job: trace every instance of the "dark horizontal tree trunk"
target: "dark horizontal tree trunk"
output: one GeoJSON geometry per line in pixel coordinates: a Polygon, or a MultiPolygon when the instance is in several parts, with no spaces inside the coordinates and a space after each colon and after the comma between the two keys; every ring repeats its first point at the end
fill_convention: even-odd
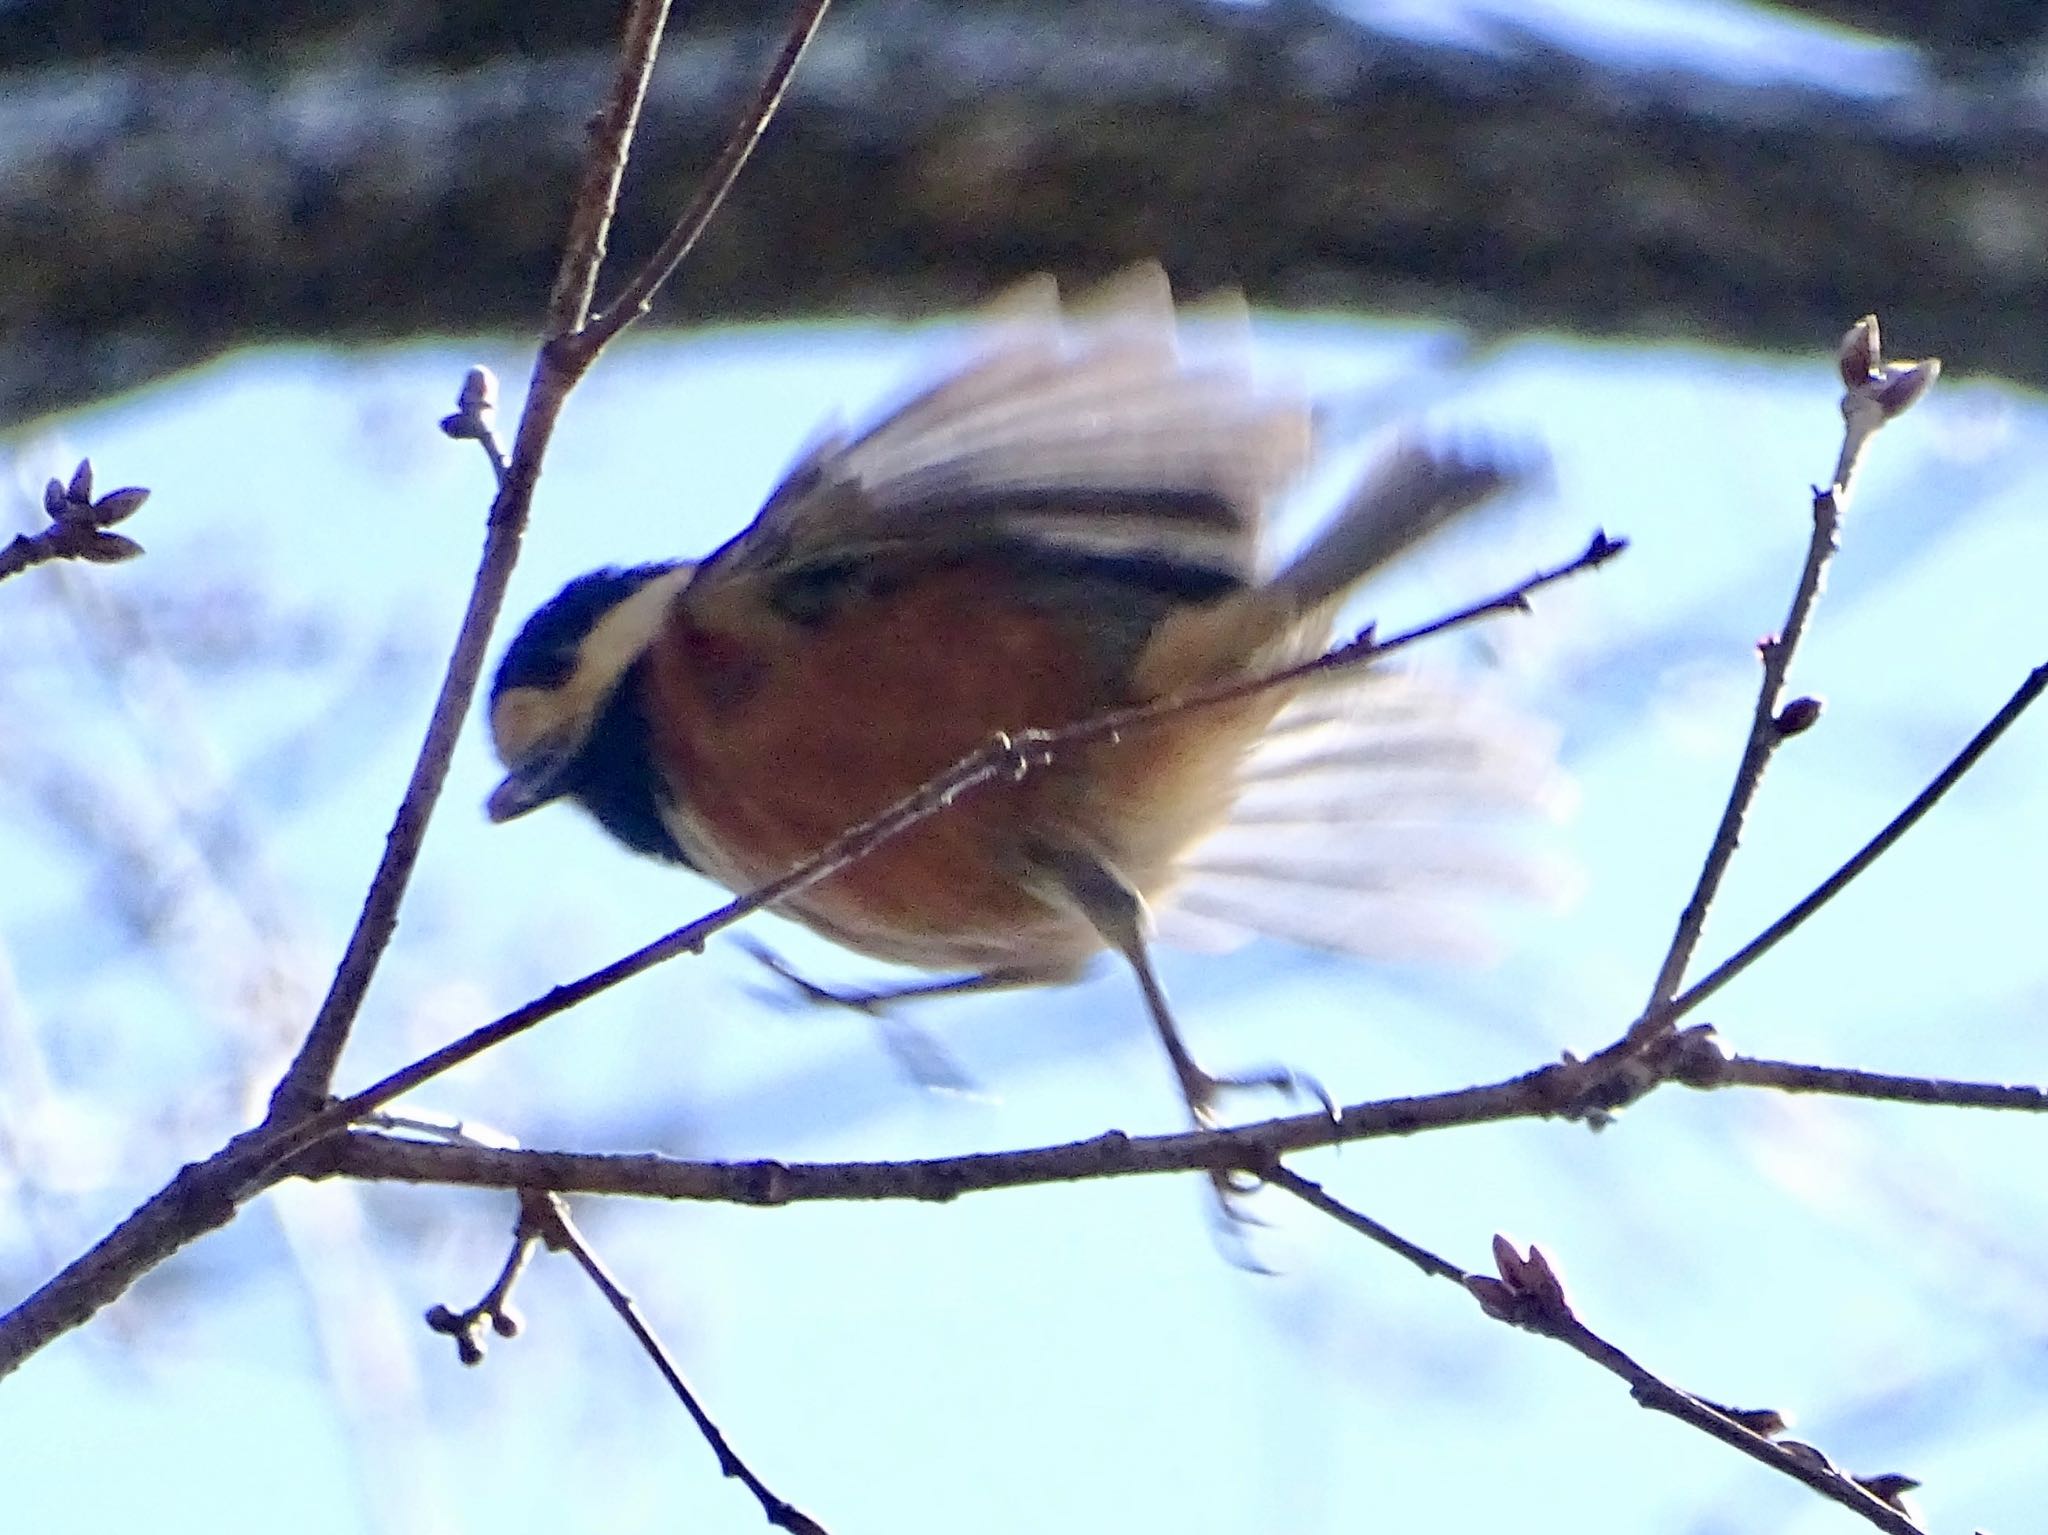
{"type": "MultiPolygon", "coordinates": [[[[1233,280],[1263,301],[1449,317],[1489,328],[1531,327],[1810,350],[1874,308],[1899,346],[2029,382],[2048,380],[2048,136],[2037,116],[1992,91],[1948,85],[1892,102],[1591,63],[1517,35],[1482,53],[1381,36],[1303,1],[1220,11],[1192,0],[1082,0],[1066,5],[874,0],[833,16],[736,198],[663,307],[659,320],[925,309],[964,300],[1031,268],[1090,275],[1153,254],[1193,288],[1233,280]]],[[[542,304],[589,113],[611,68],[608,53],[583,49],[470,63],[378,62],[358,31],[331,47],[53,61],[0,80],[0,418],[22,418],[127,386],[250,340],[363,339],[531,327],[542,304]]],[[[649,103],[613,252],[631,262],[679,209],[774,47],[775,23],[709,17],[673,40],[649,103]]]]}

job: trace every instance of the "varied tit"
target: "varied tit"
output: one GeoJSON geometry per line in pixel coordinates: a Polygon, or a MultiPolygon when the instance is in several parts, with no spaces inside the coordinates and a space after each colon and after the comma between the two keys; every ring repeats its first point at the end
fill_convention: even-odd
{"type": "MultiPolygon", "coordinates": [[[[1003,731],[1064,725],[1296,661],[1325,644],[1336,605],[1362,577],[1510,478],[1488,457],[1402,445],[1368,476],[1319,535],[1274,574],[1261,574],[1261,535],[1268,505],[1310,461],[1312,410],[1301,400],[1255,387],[1239,361],[1184,360],[1164,274],[1146,267],[1082,310],[1062,309],[1048,282],[1013,304],[976,356],[857,436],[829,435],[799,460],[746,530],[702,561],[603,570],[578,578],[531,618],[505,654],[492,686],[490,724],[507,776],[487,801],[494,822],[567,797],[632,850],[688,866],[739,893],[774,879],[1003,731]]],[[[1462,939],[1456,821],[1533,781],[1528,732],[1383,668],[1351,668],[1318,683],[1194,709],[1065,750],[1019,780],[988,783],[775,909],[858,952],[960,978],[900,993],[1069,981],[1104,948],[1130,963],[1196,1122],[1212,1123],[1219,1090],[1246,1080],[1210,1076],[1181,1043],[1148,952],[1154,907],[1177,934],[1207,946],[1262,932],[1365,953],[1405,948],[1434,921],[1462,939]]]]}

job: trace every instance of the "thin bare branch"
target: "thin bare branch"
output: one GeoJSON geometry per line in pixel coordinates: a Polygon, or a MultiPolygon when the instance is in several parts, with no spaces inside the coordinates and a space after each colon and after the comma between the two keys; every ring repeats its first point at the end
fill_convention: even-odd
{"type": "Polygon", "coordinates": [[[1709,1087],[1737,1086],[1877,1101],[2039,1113],[2048,1113],[2048,1088],[2021,1084],[2003,1084],[1895,1075],[1848,1068],[1731,1056],[1709,1070],[1680,1078],[1687,1086],[1709,1087]]]}
{"type": "Polygon", "coordinates": [[[544,452],[559,412],[582,369],[564,370],[555,358],[555,339],[582,323],[601,258],[632,131],[655,57],[668,0],[636,0],[628,17],[612,91],[600,115],[547,316],[548,343],[541,347],[509,467],[499,476],[478,570],[421,747],[354,930],[307,1036],[272,1094],[265,1124],[276,1127],[301,1117],[327,1098],[345,1044],[379,963],[396,927],[397,917],[480,678],[488,644],[509,585],[544,452]]]}
{"type": "Polygon", "coordinates": [[[1788,936],[1856,879],[1913,828],[2048,688],[2048,662],[2035,668],[2001,709],[1903,810],[1846,862],[1792,908],[1669,1005],[1663,1016],[1672,1020],[1691,1012],[1788,936]]]}
{"type": "MultiPolygon", "coordinates": [[[[1550,1117],[1574,1111],[1579,1078],[1573,1066],[1563,1063],[1488,1084],[1437,1093],[1348,1104],[1335,1116],[1320,1110],[1219,1130],[1136,1137],[1118,1131],[1055,1146],[896,1162],[790,1163],[768,1160],[737,1163],[686,1161],[653,1154],[578,1153],[440,1145],[358,1129],[325,1141],[262,1177],[343,1175],[391,1181],[772,1206],[792,1203],[893,1201],[946,1202],[970,1193],[1084,1180],[1194,1172],[1241,1172],[1267,1177],[1282,1157],[1304,1150],[1511,1120],[1550,1117]]],[[[2048,1088],[1884,1076],[1850,1069],[1722,1057],[1703,1065],[1696,1050],[1690,1063],[1675,1064],[1656,1078],[1696,1086],[1776,1088],[1862,1098],[2048,1113],[2048,1088]]]]}
{"type": "Polygon", "coordinates": [[[670,8],[670,0],[632,0],[622,26],[619,63],[612,90],[603,108],[591,122],[589,149],[546,314],[544,337],[551,341],[583,330],[586,323],[617,207],[617,196],[670,8]]]}
{"type": "MultiPolygon", "coordinates": [[[[2010,698],[1918,795],[1863,847],[1807,895],[1693,987],[1639,1017],[1624,1036],[1585,1061],[1567,1064],[1582,1082],[1579,1111],[1597,1119],[1667,1080],[1703,1088],[1728,1084],[1779,1085],[1743,1075],[1706,1029],[1673,1032],[1673,1026],[1777,945],[1873,865],[1932,809],[2048,688],[2048,662],[2034,669],[2010,698]]],[[[1930,1079],[1883,1078],[1846,1071],[1837,1076],[1842,1094],[1972,1106],[2033,1108],[2032,1089],[1935,1082],[1930,1079]],[[1848,1084],[1853,1079],[1909,1085],[1885,1091],[1860,1091],[1848,1084]]],[[[1794,1068],[1814,1073],[1798,1091],[1829,1091],[1824,1079],[1835,1068],[1794,1068]]]]}
{"type": "Polygon", "coordinates": [[[1751,724],[1726,805],[1651,991],[1644,1018],[1660,1019],[1662,1008],[1676,993],[1704,931],[1710,909],[1738,845],[1746,817],[1771,758],[1786,737],[1777,720],[1788,668],[1822,589],[1826,568],[1836,549],[1841,507],[1847,499],[1847,488],[1815,492],[1812,505],[1812,532],[1800,577],[1782,630],[1759,645],[1762,673],[1751,724]]]}
{"type": "Polygon", "coordinates": [[[455,1339],[460,1363],[473,1367],[482,1363],[486,1355],[486,1334],[509,1338],[517,1335],[523,1323],[512,1301],[512,1293],[527,1270],[543,1236],[528,1214],[534,1204],[549,1197],[520,1191],[520,1213],[506,1259],[484,1294],[473,1304],[458,1311],[441,1303],[429,1308],[424,1318],[429,1330],[455,1339]]]}
{"type": "MultiPolygon", "coordinates": [[[[821,1201],[948,1201],[970,1192],[1109,1177],[1217,1171],[1265,1172],[1284,1154],[1319,1146],[1576,1111],[1584,1081],[1578,1064],[1565,1062],[1496,1083],[1446,1093],[1349,1105],[1335,1118],[1320,1111],[1227,1130],[1138,1138],[1115,1132],[1067,1145],[901,1163],[694,1163],[647,1155],[576,1154],[439,1145],[358,1130],[304,1150],[332,1129],[323,1114],[317,1126],[247,1134],[203,1162],[190,1165],[103,1240],[0,1321],[0,1376],[122,1292],[138,1276],[200,1235],[231,1220],[237,1206],[284,1176],[346,1176],[422,1183],[767,1205],[821,1201]]],[[[1926,1083],[1865,1073],[1738,1059],[1724,1069],[1668,1067],[1655,1080],[1740,1085],[2048,1112],[2048,1090],[1987,1084],[1926,1083]]],[[[336,1115],[357,1116],[369,1111],[353,1102],[334,1106],[336,1115]]]]}
{"type": "Polygon", "coordinates": [[[569,1253],[635,1338],[684,1407],[715,1454],[723,1475],[740,1481],[754,1495],[770,1525],[797,1535],[827,1535],[824,1525],[773,1492],[737,1452],[689,1384],[680,1367],[629,1294],[606,1267],[573,1224],[563,1201],[552,1195],[522,1193],[522,1228],[537,1232],[551,1249],[569,1253]]]}
{"type": "Polygon", "coordinates": [[[781,47],[752,103],[727,141],[694,200],[646,264],[615,301],[589,323],[579,340],[593,354],[648,310],[655,295],[696,245],[752,154],[781,102],[796,68],[822,22],[831,0],[799,0],[781,47]]]}
{"type": "Polygon", "coordinates": [[[1662,1008],[1676,995],[1705,928],[1708,915],[1739,842],[1749,808],[1777,747],[1794,732],[1781,718],[1782,695],[1792,660],[1820,596],[1865,446],[1881,427],[1916,402],[1939,373],[1938,360],[1890,364],[1882,360],[1876,318],[1867,316],[1848,331],[1838,349],[1837,362],[1844,381],[1844,435],[1830,486],[1812,492],[1812,537],[1783,629],[1759,645],[1762,670],[1751,726],[1724,811],[1648,998],[1639,1029],[1647,1033],[1669,1026],[1662,1008]]]}
{"type": "Polygon", "coordinates": [[[1502,614],[1530,612],[1530,598],[1541,589],[1584,572],[1596,570],[1627,550],[1628,540],[1596,529],[1583,550],[1569,560],[1535,573],[1497,593],[1464,606],[1444,616],[1382,639],[1372,628],[1314,658],[1280,670],[1213,685],[1159,701],[1096,716],[1059,731],[1027,731],[1016,738],[1035,747],[1062,747],[1106,738],[1133,727],[1192,710],[1230,702],[1327,673],[1364,665],[1439,635],[1502,614]]]}
{"type": "Polygon", "coordinates": [[[1272,1180],[1280,1188],[1437,1276],[1454,1279],[1472,1293],[1488,1316],[1560,1342],[1627,1382],[1639,1406],[1668,1414],[1849,1509],[1889,1535],[1925,1535],[1918,1525],[1808,1445],[1778,1441],[1757,1431],[1755,1424],[1782,1426],[1782,1416],[1772,1413],[1733,1413],[1670,1384],[1587,1327],[1577,1316],[1549,1259],[1536,1247],[1523,1256],[1501,1237],[1494,1240],[1498,1276],[1468,1274],[1332,1197],[1319,1185],[1281,1169],[1272,1180]]]}
{"type": "Polygon", "coordinates": [[[231,1221],[239,1208],[237,1192],[262,1165],[238,1140],[201,1162],[189,1164],[106,1236],[0,1318],[0,1379],[5,1377],[38,1350],[87,1321],[127,1290],[135,1280],[192,1242],[231,1221]]]}
{"type": "MultiPolygon", "coordinates": [[[[274,1092],[263,1124],[182,1171],[99,1242],[0,1318],[0,1377],[120,1296],[136,1279],[188,1244],[231,1220],[240,1204],[275,1180],[279,1159],[347,1121],[315,1110],[326,1100],[341,1053],[386,946],[481,673],[489,636],[503,602],[547,444],[568,394],[594,357],[596,348],[565,346],[563,333],[584,317],[634,119],[653,62],[666,0],[635,0],[614,86],[575,212],[547,323],[551,339],[541,346],[513,447],[490,512],[479,569],[420,752],[354,931],[307,1037],[274,1092]]],[[[774,78],[747,118],[755,139],[781,88],[774,78]]],[[[806,36],[823,7],[805,0],[806,36]]],[[[717,173],[728,181],[737,168],[721,164],[717,173]]]]}
{"type": "Polygon", "coordinates": [[[1667,1414],[1831,1500],[1890,1535],[1925,1535],[1921,1527],[1808,1445],[1769,1439],[1705,1400],[1667,1382],[1585,1325],[1567,1309],[1563,1315],[1547,1316],[1537,1324],[1517,1318],[1523,1327],[1560,1342],[1628,1383],[1632,1398],[1643,1408],[1667,1414]]]}
{"type": "Polygon", "coordinates": [[[1323,1186],[1276,1162],[1261,1173],[1262,1180],[1305,1202],[1313,1208],[1393,1252],[1431,1277],[1444,1278],[1463,1287],[1469,1276],[1456,1265],[1393,1231],[1382,1223],[1332,1197],[1323,1186]]]}

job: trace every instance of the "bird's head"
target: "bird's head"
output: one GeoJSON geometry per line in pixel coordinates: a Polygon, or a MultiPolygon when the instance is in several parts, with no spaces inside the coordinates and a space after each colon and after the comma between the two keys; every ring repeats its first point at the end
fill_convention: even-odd
{"type": "Polygon", "coordinates": [[[489,721],[495,748],[508,773],[485,802],[491,821],[505,822],[562,797],[577,800],[616,836],[641,851],[679,858],[658,817],[658,778],[647,756],[645,726],[634,701],[621,695],[630,670],[653,642],[676,595],[689,580],[691,568],[678,563],[595,571],[574,580],[530,618],[508,648],[491,685],[489,721]]]}

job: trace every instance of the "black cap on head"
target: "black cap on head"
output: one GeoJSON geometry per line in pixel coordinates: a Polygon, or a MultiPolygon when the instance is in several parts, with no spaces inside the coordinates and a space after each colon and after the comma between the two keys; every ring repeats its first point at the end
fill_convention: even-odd
{"type": "Polygon", "coordinates": [[[673,564],[656,563],[627,568],[606,568],[575,578],[528,619],[502,657],[490,688],[493,701],[509,689],[523,687],[555,689],[567,682],[576,669],[582,642],[604,615],[647,582],[676,568],[673,564]]]}
{"type": "Polygon", "coordinates": [[[491,687],[491,729],[508,774],[486,801],[486,814],[494,821],[507,821],[562,797],[579,803],[613,835],[637,851],[673,861],[689,862],[662,818],[666,782],[652,758],[647,723],[631,680],[640,666],[638,625],[657,622],[655,609],[636,617],[629,628],[593,644],[592,638],[609,617],[651,582],[683,569],[672,563],[600,570],[575,579],[528,620],[502,657],[491,687]]]}

